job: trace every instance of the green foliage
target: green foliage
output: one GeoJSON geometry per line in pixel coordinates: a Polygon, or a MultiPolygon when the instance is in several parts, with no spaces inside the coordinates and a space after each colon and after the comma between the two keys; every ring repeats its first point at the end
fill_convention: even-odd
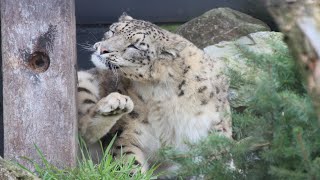
{"type": "Polygon", "coordinates": [[[258,69],[264,73],[259,73],[260,77],[252,79],[247,79],[238,72],[233,70],[229,70],[231,81],[231,87],[238,87],[248,83],[254,84],[255,90],[249,101],[248,107],[244,110],[232,109],[232,115],[233,123],[234,141],[229,140],[219,136],[213,135],[198,144],[193,144],[190,152],[182,154],[171,149],[167,149],[162,152],[164,157],[174,162],[181,163],[181,171],[176,174],[182,178],[198,176],[203,176],[207,179],[320,179],[320,134],[319,123],[309,96],[308,96],[300,74],[293,59],[289,54],[287,47],[282,43],[276,43],[270,42],[275,51],[271,54],[267,53],[264,54],[253,52],[244,46],[237,46],[243,55],[248,59],[247,65],[258,69]],[[234,163],[235,167],[230,166],[231,161],[234,163]]]}
{"type": "Polygon", "coordinates": [[[199,143],[195,144],[190,144],[190,151],[186,153],[180,153],[170,148],[164,149],[162,150],[160,155],[164,158],[163,160],[167,161],[171,161],[171,163],[176,163],[181,165],[179,172],[176,172],[176,174],[171,174],[172,176],[176,176],[182,179],[199,176],[200,175],[206,175],[206,179],[216,179],[216,177],[222,177],[225,179],[238,179],[243,176],[240,172],[236,171],[232,168],[230,168],[231,159],[233,158],[233,154],[231,152],[236,146],[239,151],[237,152],[241,154],[240,149],[243,149],[243,144],[236,144],[231,140],[227,138],[220,136],[210,136],[199,143]]]}
{"type": "MultiPolygon", "coordinates": [[[[78,160],[78,164],[76,168],[70,169],[61,169],[56,167],[48,162],[48,161],[42,153],[39,148],[36,147],[38,153],[41,158],[42,162],[40,164],[36,162],[28,160],[34,165],[35,170],[34,174],[44,180],[115,180],[113,179],[121,180],[134,179],[139,180],[143,180],[154,179],[153,175],[154,167],[145,173],[141,173],[141,168],[134,164],[134,159],[129,159],[124,156],[115,160],[109,152],[112,144],[111,142],[104,152],[103,156],[99,163],[95,164],[92,159],[88,150],[82,140],[80,149],[81,153],[81,159],[78,160]]],[[[26,168],[20,165],[23,168],[27,170],[26,168]]]]}
{"type": "Polygon", "coordinates": [[[174,23],[170,24],[160,24],[159,26],[162,28],[167,30],[171,32],[175,32],[177,29],[181,24],[177,23],[174,23]]]}

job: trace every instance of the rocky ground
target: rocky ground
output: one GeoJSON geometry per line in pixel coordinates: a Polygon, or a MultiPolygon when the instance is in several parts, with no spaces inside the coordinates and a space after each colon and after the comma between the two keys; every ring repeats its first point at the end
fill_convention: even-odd
{"type": "Polygon", "coordinates": [[[40,179],[36,177],[14,164],[10,162],[3,160],[0,156],[0,179],[3,180],[37,180],[40,179]]]}

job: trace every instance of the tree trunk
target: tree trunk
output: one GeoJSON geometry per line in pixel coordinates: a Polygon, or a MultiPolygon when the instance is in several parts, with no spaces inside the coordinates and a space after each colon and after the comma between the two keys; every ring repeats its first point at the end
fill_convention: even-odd
{"type": "Polygon", "coordinates": [[[319,123],[320,121],[320,0],[267,0],[267,6],[271,14],[278,25],[280,29],[285,35],[285,40],[287,43],[293,54],[296,58],[305,76],[309,91],[314,103],[318,115],[319,123]]]}
{"type": "Polygon", "coordinates": [[[27,167],[32,168],[30,164],[25,162],[22,157],[26,157],[41,162],[39,156],[36,151],[35,145],[38,146],[49,162],[59,167],[73,166],[76,164],[77,146],[77,142],[76,138],[77,132],[76,87],[76,52],[74,0],[1,0],[1,22],[3,75],[4,135],[4,157],[7,159],[13,159],[27,167]]]}

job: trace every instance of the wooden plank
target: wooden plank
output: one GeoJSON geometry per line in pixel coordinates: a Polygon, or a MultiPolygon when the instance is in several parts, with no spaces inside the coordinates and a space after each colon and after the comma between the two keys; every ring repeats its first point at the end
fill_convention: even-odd
{"type": "Polygon", "coordinates": [[[280,29],[285,35],[285,39],[291,51],[296,58],[298,64],[300,64],[301,70],[305,77],[308,87],[309,92],[312,97],[318,117],[320,123],[320,1],[316,0],[268,0],[267,5],[270,12],[280,29]]]}
{"type": "Polygon", "coordinates": [[[73,166],[76,164],[77,146],[77,139],[76,82],[76,48],[75,29],[74,0],[1,0],[1,21],[3,74],[4,134],[4,157],[7,159],[13,159],[31,168],[21,157],[25,156],[32,159],[39,160],[39,157],[36,152],[35,145],[39,147],[48,160],[59,167],[73,166]]]}

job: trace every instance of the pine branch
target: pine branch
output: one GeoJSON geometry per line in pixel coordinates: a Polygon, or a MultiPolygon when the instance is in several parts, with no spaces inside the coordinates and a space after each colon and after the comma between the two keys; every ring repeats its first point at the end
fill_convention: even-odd
{"type": "Polygon", "coordinates": [[[306,169],[310,169],[311,167],[310,157],[309,156],[307,150],[303,141],[302,133],[301,131],[303,130],[297,130],[298,132],[296,136],[297,136],[297,141],[301,150],[302,157],[303,159],[304,164],[305,162],[305,167],[306,169]]]}

